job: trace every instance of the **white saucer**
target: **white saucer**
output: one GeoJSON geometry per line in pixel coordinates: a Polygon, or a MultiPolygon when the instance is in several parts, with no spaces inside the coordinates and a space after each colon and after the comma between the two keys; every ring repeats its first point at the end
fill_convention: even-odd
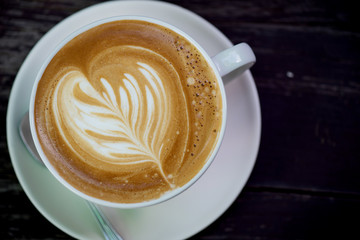
{"type": "MultiPolygon", "coordinates": [[[[66,36],[79,27],[96,20],[107,17],[119,15],[143,15],[160,19],[176,26],[186,32],[202,45],[211,56],[232,45],[230,41],[212,25],[194,13],[175,5],[163,2],[141,1],[117,1],[99,4],[85,9],[69,17],[58,24],[39,41],[27,57],[20,69],[14,83],[10,96],[7,115],[7,137],[10,155],[17,176],[26,194],[37,209],[51,222],[60,229],[72,236],[79,239],[103,239],[101,232],[95,220],[84,201],[65,188],[51,175],[49,171],[35,161],[27,151],[22,142],[18,133],[18,125],[24,113],[28,110],[31,88],[37,72],[50,51],[54,47],[66,36]]],[[[103,208],[105,213],[121,234],[126,240],[139,239],[155,239],[159,240],[184,239],[196,234],[217,219],[235,200],[243,188],[253,168],[259,147],[261,122],[259,101],[252,74],[248,71],[241,76],[226,85],[226,89],[228,105],[228,123],[222,146],[214,162],[200,180],[185,192],[167,202],[150,207],[132,210],[123,210],[108,208],[103,208]]]]}

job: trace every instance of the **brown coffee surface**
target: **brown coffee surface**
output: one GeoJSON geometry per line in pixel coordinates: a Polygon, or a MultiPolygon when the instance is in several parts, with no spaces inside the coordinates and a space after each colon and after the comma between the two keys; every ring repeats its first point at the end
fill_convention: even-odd
{"type": "Polygon", "coordinates": [[[114,202],[129,203],[142,202],[157,198],[166,192],[184,185],[199,172],[213,151],[220,134],[222,123],[222,97],[213,71],[199,51],[187,40],[171,30],[155,24],[137,20],[121,20],[98,26],[79,35],[64,46],[55,56],[46,69],[39,83],[35,101],[35,121],[37,133],[43,150],[50,162],[64,179],[77,189],[97,198],[114,202]]]}

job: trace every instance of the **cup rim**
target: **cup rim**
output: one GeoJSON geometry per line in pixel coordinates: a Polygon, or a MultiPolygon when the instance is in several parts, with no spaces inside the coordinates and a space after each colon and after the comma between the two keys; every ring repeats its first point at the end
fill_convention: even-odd
{"type": "Polygon", "coordinates": [[[217,68],[206,51],[189,35],[178,28],[170,24],[158,19],[150,17],[131,15],[108,17],[92,22],[77,29],[63,39],[51,52],[42,65],[36,76],[31,93],[29,111],[30,128],[32,137],[36,148],[40,156],[46,167],[51,173],[60,183],[73,192],[84,199],[103,206],[124,209],[131,209],[150,206],[158,204],[167,201],[183,192],[194,184],[206,171],[214,160],[221,145],[225,132],[227,116],[227,109],[226,96],[224,84],[217,68]],[[184,37],[196,47],[201,53],[211,67],[217,79],[222,97],[222,116],[221,131],[215,146],[213,149],[206,162],[194,177],[182,186],[164,193],[158,198],[146,201],[133,203],[129,203],[113,202],[91,196],[79,190],[66,181],[58,172],[50,162],[46,156],[39,141],[39,137],[36,130],[34,116],[36,92],[38,88],[38,84],[45,70],[55,55],[70,41],[77,36],[93,28],[109,22],[121,21],[122,20],[140,20],[160,25],[169,29],[184,37]]]}

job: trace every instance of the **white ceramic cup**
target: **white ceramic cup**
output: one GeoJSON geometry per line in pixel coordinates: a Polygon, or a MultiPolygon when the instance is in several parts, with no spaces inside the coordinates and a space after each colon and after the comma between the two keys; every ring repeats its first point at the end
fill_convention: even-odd
{"type": "Polygon", "coordinates": [[[245,43],[241,43],[223,51],[211,58],[197,42],[188,35],[179,29],[169,24],[159,20],[151,18],[138,16],[120,16],[108,18],[91,23],[77,30],[63,40],[52,52],[43,64],[36,77],[31,96],[29,109],[30,127],[35,146],[41,158],[45,165],[58,181],[74,193],[87,200],[104,206],[120,208],[134,208],[150,206],[171,199],[188,188],[200,178],[213,161],[220,147],[224,135],[226,122],[227,113],[226,96],[223,82],[221,77],[235,70],[240,74],[251,67],[255,63],[256,59],[254,54],[250,47],[245,43]],[[90,196],[76,189],[65,180],[61,176],[48,160],[41,147],[35,126],[34,113],[34,105],[38,84],[45,70],[52,59],[62,47],[66,45],[71,40],[80,34],[90,29],[105,23],[120,20],[140,20],[158,24],[171,30],[182,36],[192,43],[201,53],[215,72],[219,85],[223,101],[222,112],[222,125],[220,135],[215,148],[202,168],[188,183],[183,186],[166,193],[157,199],[138,203],[119,203],[107,201],[90,196]]]}

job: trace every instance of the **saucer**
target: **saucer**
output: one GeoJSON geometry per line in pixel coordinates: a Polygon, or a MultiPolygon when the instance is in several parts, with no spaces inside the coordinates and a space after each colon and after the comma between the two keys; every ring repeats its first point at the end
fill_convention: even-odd
{"type": "MultiPolygon", "coordinates": [[[[18,179],[28,197],[41,214],[57,227],[74,238],[81,239],[103,239],[101,231],[85,202],[80,198],[65,188],[52,176],[48,170],[34,160],[23,144],[18,132],[18,127],[22,117],[28,109],[31,90],[36,75],[42,64],[52,49],[65,37],[78,28],[91,22],[107,17],[123,15],[139,15],[157,18],[175,26],[192,36],[211,56],[233,45],[221,32],[208,22],[199,16],[181,7],[168,3],[156,1],[112,1],[95,5],[80,11],[65,19],[43,36],[30,52],[20,69],[14,82],[9,101],[7,116],[7,137],[10,155],[18,179]]],[[[127,240],[146,239],[184,239],[192,236],[208,226],[227,210],[242,190],[253,168],[256,158],[260,141],[261,118],[259,101],[257,91],[250,71],[246,71],[243,75],[234,77],[225,87],[227,96],[228,108],[227,126],[222,145],[215,160],[202,177],[186,191],[174,198],[163,203],[150,207],[128,210],[101,207],[103,211],[121,235],[127,240]]]]}

